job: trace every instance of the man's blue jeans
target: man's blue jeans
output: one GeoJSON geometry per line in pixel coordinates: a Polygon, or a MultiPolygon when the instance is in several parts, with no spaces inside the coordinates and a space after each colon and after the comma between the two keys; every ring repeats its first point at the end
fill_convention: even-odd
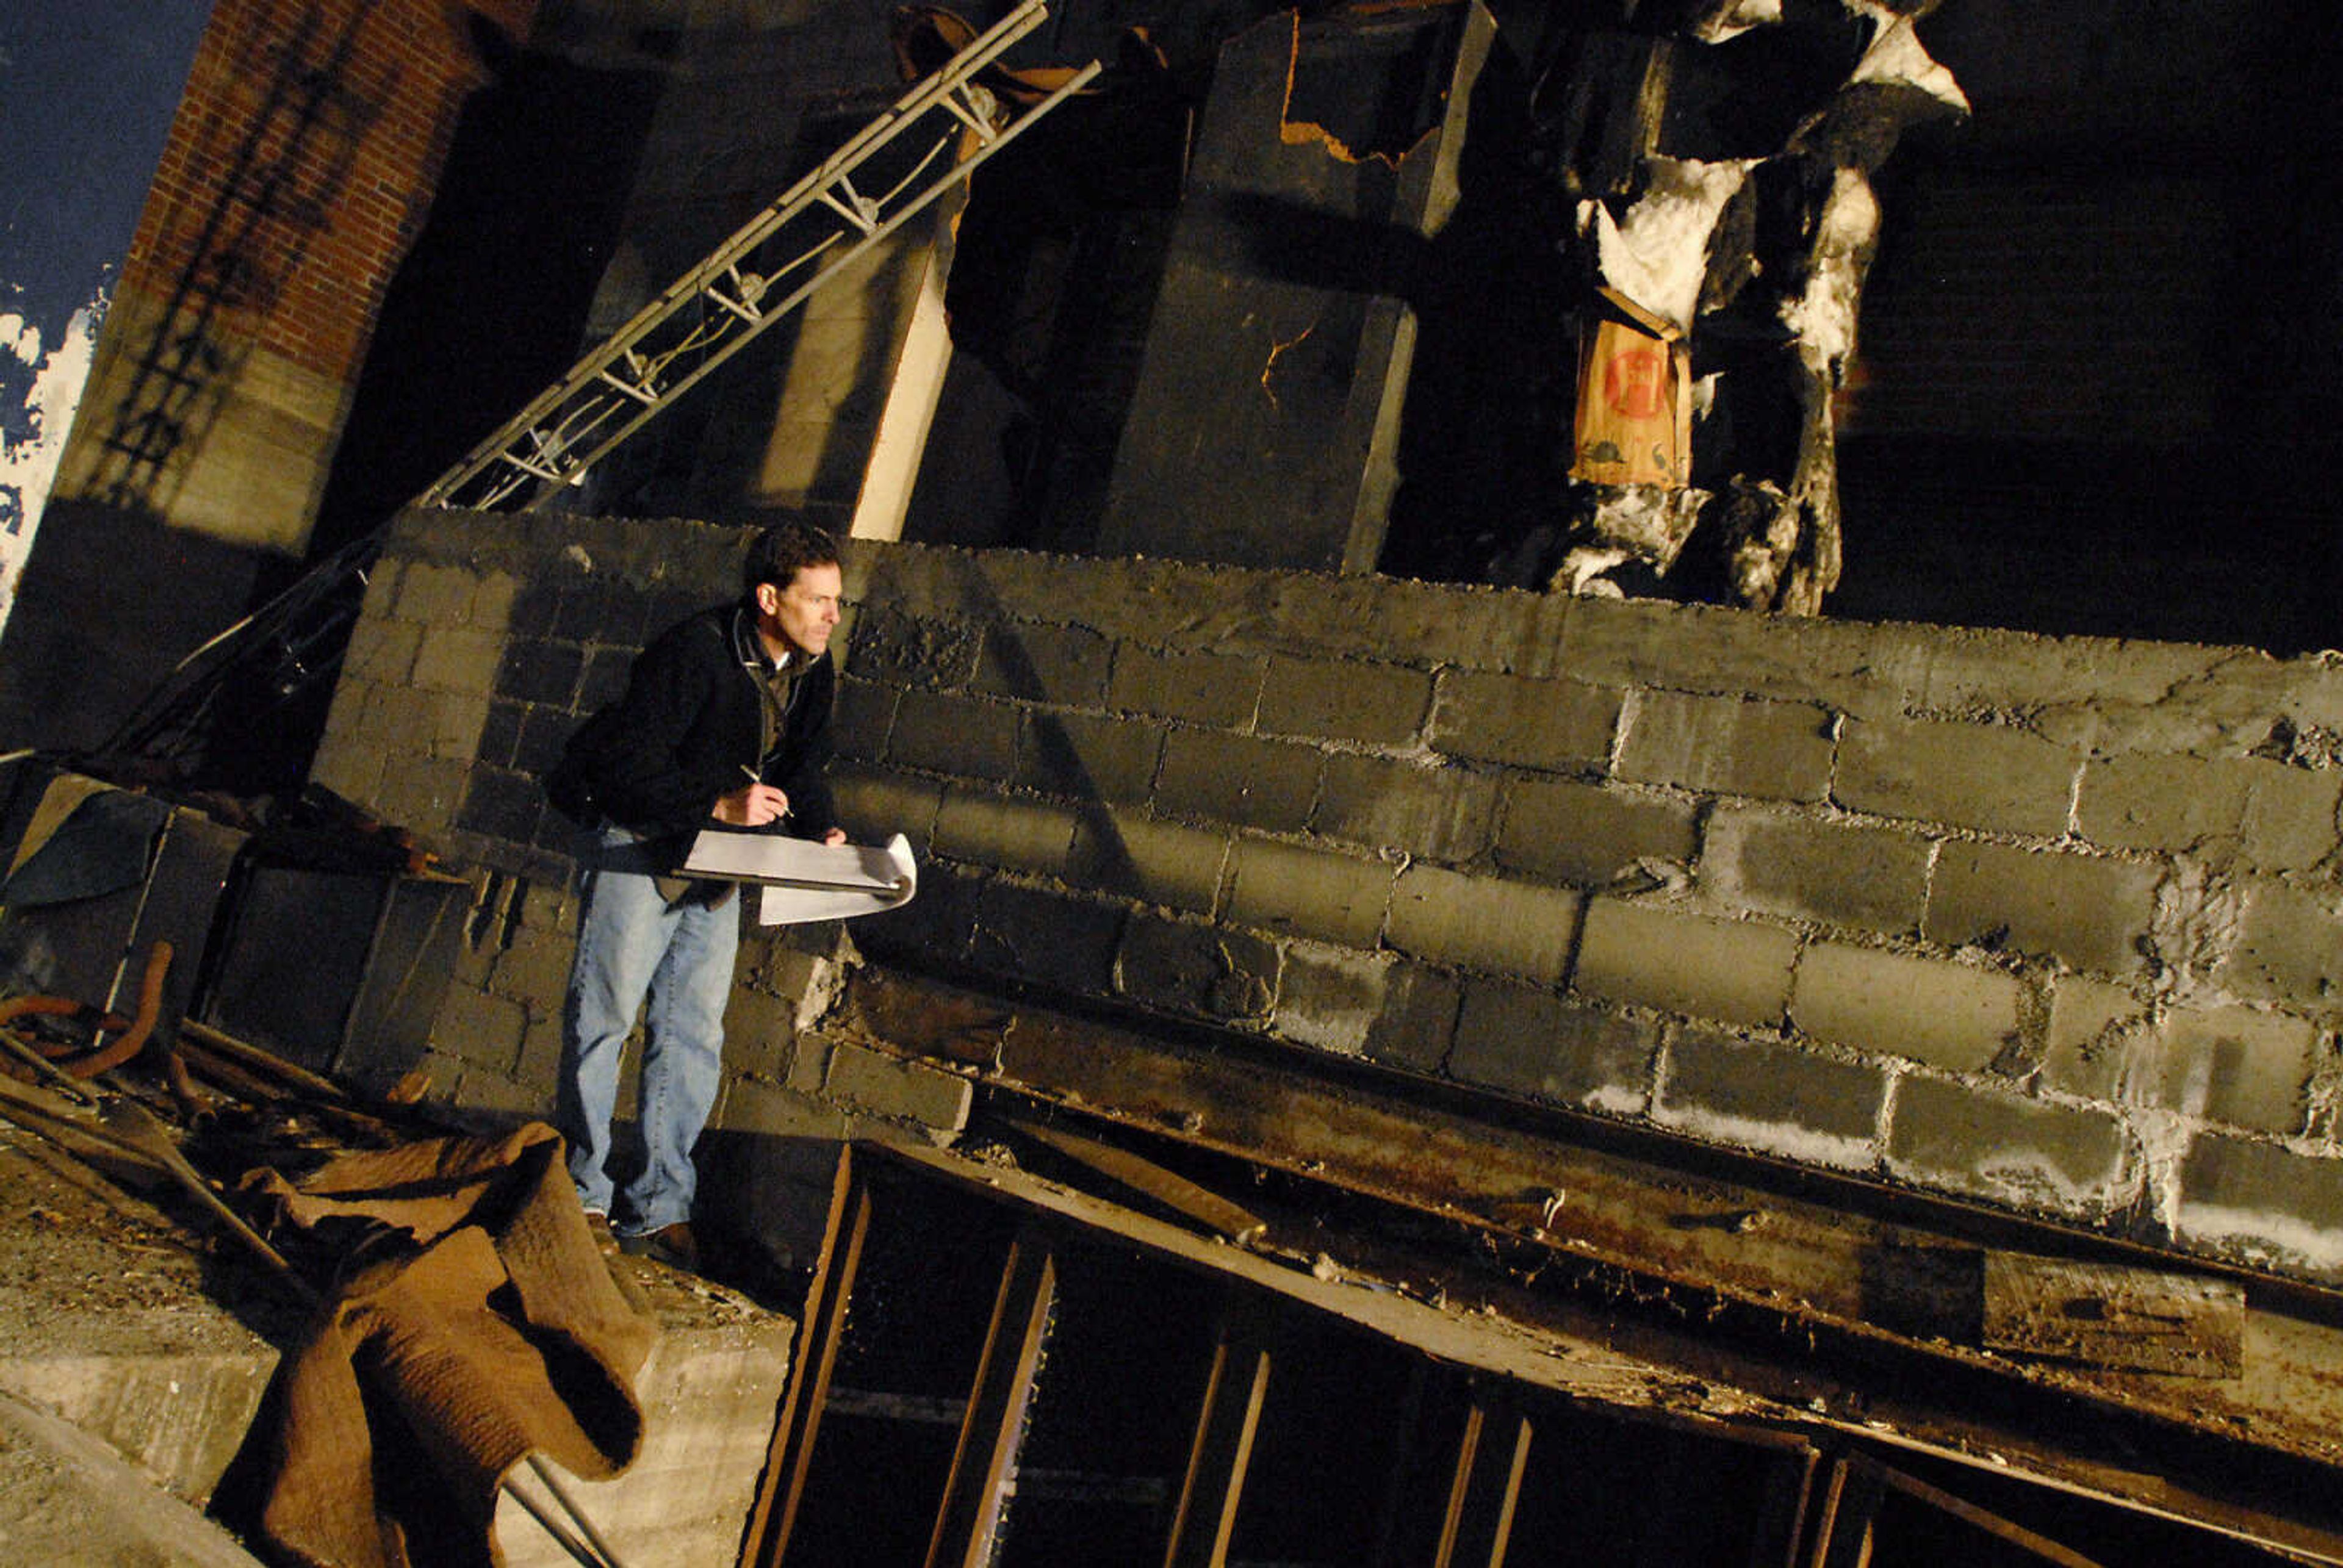
{"type": "Polygon", "coordinates": [[[611,827],[594,837],[581,859],[584,873],[579,930],[566,1002],[556,1122],[568,1141],[568,1170],[585,1209],[611,1213],[613,1185],[606,1170],[623,1046],[648,997],[639,1103],[647,1164],[625,1190],[628,1233],[647,1233],[689,1219],[695,1183],[691,1152],[710,1111],[721,1079],[722,1015],[731,988],[739,936],[739,903],[729,897],[713,910],[693,902],[670,907],[655,884],[647,846],[632,832],[611,827]]]}

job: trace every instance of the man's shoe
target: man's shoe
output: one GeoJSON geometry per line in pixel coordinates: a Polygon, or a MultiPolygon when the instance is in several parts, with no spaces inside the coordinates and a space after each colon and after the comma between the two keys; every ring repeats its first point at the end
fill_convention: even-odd
{"type": "Polygon", "coordinates": [[[628,1255],[644,1257],[685,1271],[697,1272],[699,1264],[695,1237],[687,1222],[676,1222],[652,1231],[621,1236],[618,1243],[621,1251],[628,1255]]]}

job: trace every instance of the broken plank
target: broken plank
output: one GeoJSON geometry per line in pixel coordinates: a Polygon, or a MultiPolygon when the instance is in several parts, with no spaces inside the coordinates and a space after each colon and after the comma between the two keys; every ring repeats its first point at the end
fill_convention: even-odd
{"type": "Polygon", "coordinates": [[[1236,1244],[1248,1244],[1265,1230],[1265,1221],[1240,1205],[1141,1156],[1115,1146],[1026,1119],[1003,1118],[1015,1131],[1202,1224],[1236,1244]]]}
{"type": "Polygon", "coordinates": [[[2185,1274],[1993,1251],[1986,1256],[1982,1342],[1990,1349],[2107,1368],[2204,1378],[2234,1378],[2241,1374],[2246,1316],[2245,1290],[2240,1282],[2185,1274]]]}

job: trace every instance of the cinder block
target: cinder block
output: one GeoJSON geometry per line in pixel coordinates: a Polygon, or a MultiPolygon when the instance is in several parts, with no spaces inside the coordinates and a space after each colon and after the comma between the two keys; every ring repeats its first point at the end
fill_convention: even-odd
{"type": "Polygon", "coordinates": [[[970,1081],[958,1075],[842,1041],[836,1044],[830,1058],[825,1086],[828,1094],[862,1111],[890,1120],[910,1121],[930,1128],[955,1133],[965,1127],[973,1099],[970,1081]]]}
{"type": "Polygon", "coordinates": [[[558,1090],[559,1064],[563,1050],[562,1009],[558,1001],[551,1008],[531,1007],[520,1050],[512,1075],[516,1085],[538,1094],[541,1104],[548,1110],[555,1104],[558,1090]]]}
{"type": "Polygon", "coordinates": [[[578,900],[571,880],[566,877],[549,880],[523,880],[518,890],[519,924],[522,929],[551,933],[566,940],[574,940],[578,917],[578,900]]]}
{"type": "Polygon", "coordinates": [[[1026,870],[1055,878],[1065,872],[1077,821],[1073,811],[1063,806],[949,786],[935,820],[933,848],[936,854],[1006,869],[1026,870]]]}
{"type": "Polygon", "coordinates": [[[890,736],[886,759],[896,765],[957,777],[1008,781],[1017,777],[1019,736],[1022,709],[1011,703],[915,689],[903,693],[890,736]]]}
{"type": "Polygon", "coordinates": [[[2343,845],[2343,834],[2338,834],[2338,811],[2343,811],[2343,770],[2329,769],[2316,770],[2271,763],[2256,766],[2247,809],[2244,849],[2248,864],[2270,871],[2308,869],[2328,863],[2343,845]]]}
{"type": "Polygon", "coordinates": [[[1656,1022],[1573,1002],[1545,990],[1491,981],[1466,981],[1447,1070],[1458,1081],[1614,1115],[1641,1115],[1648,1105],[1658,1030],[1656,1022]]]}
{"type": "Polygon", "coordinates": [[[468,623],[484,628],[499,630],[508,628],[513,613],[522,596],[524,585],[513,573],[500,569],[488,569],[478,576],[472,598],[466,613],[468,623]]]}
{"type": "MultiPolygon", "coordinates": [[[[1461,1006],[1462,982],[1453,975],[1413,962],[1396,961],[1377,970],[1379,990],[1373,1013],[1366,1024],[1363,1054],[1373,1061],[1432,1075],[1440,1072],[1453,1043],[1461,1006]]],[[[1344,985],[1344,972],[1338,967],[1330,967],[1322,977],[1315,970],[1296,980],[1298,967],[1289,955],[1289,988],[1303,1000],[1301,1004],[1322,1018],[1338,1004],[1339,997],[1311,1002],[1311,989],[1321,982],[1338,990],[1344,985]]],[[[1310,946],[1309,952],[1341,952],[1310,946]]]]}
{"type": "Polygon", "coordinates": [[[1322,938],[1361,950],[1377,946],[1396,870],[1385,862],[1267,839],[1241,837],[1234,846],[1228,910],[1231,920],[1266,930],[1322,938]]]}
{"type": "Polygon", "coordinates": [[[964,689],[973,676],[981,642],[978,626],[965,621],[945,621],[902,613],[883,604],[858,608],[845,665],[848,674],[885,686],[937,690],[964,689]]]}
{"type": "Polygon", "coordinates": [[[1791,990],[1789,1015],[1795,1028],[1817,1039],[1876,1054],[1905,1056],[1956,1071],[1978,1071],[2020,1037],[2023,989],[2016,980],[2000,970],[1940,960],[1834,943],[1815,943],[1799,958],[1791,990]]]}
{"type": "Polygon", "coordinates": [[[1748,1040],[1695,1026],[1681,1030],[1665,1053],[1653,1118],[1707,1141],[1756,1149],[1805,1162],[1855,1170],[1868,1169],[1877,1161],[1887,1075],[1876,1065],[1845,1063],[1770,1041],[1748,1040]]]}
{"type": "Polygon", "coordinates": [[[1158,815],[1219,822],[1274,831],[1299,831],[1306,826],[1316,798],[1322,757],[1316,748],[1212,731],[1175,730],[1167,739],[1152,804],[1158,815]]]}
{"type": "Polygon", "coordinates": [[[2302,1154],[2275,1143],[2207,1134],[2194,1139],[2179,1166],[2173,1227],[2182,1243],[2244,1261],[2331,1282],[2343,1281],[2343,1160],[2302,1154]]]}
{"type": "Polygon", "coordinates": [[[1833,798],[1849,809],[1987,831],[2056,837],[2066,832],[2080,754],[2025,731],[2001,726],[1871,719],[1849,720],[1842,739],[1833,798]]]}
{"type": "Polygon", "coordinates": [[[508,1076],[516,1066],[528,1022],[528,1010],[521,1003],[468,985],[450,984],[432,1025],[430,1036],[432,1046],[466,1061],[508,1076]]]}
{"type": "MultiPolygon", "coordinates": [[[[447,690],[466,692],[484,698],[499,691],[500,668],[507,651],[507,640],[499,634],[468,629],[435,628],[420,643],[412,668],[413,686],[419,690],[447,690]]],[[[555,698],[534,697],[518,689],[500,694],[524,700],[567,700],[567,689],[555,698]]],[[[570,676],[574,682],[577,653],[570,648],[570,676]]],[[[534,639],[518,646],[543,648],[552,646],[534,639]]]]}
{"type": "Polygon", "coordinates": [[[311,768],[311,777],[319,783],[351,800],[363,804],[379,799],[387,759],[383,747],[364,728],[359,717],[364,705],[364,694],[347,682],[337,693],[329,719],[311,768]]]}
{"type": "Polygon", "coordinates": [[[1697,810],[1693,801],[1667,795],[1566,781],[1514,779],[1508,782],[1494,854],[1497,865],[1510,871],[1594,888],[1603,887],[1643,858],[1687,864],[1698,842],[1697,810]]]}
{"type": "Polygon", "coordinates": [[[488,985],[489,991],[535,1009],[558,1012],[563,1004],[574,955],[574,940],[561,934],[522,925],[508,932],[506,945],[497,953],[488,985]]]}
{"type": "MultiPolygon", "coordinates": [[[[477,759],[492,767],[517,769],[516,759],[528,716],[534,711],[556,711],[513,701],[493,700],[489,702],[478,735],[477,759]]],[[[538,777],[543,769],[533,767],[520,770],[538,777]]]]}
{"type": "Polygon", "coordinates": [[[1912,1075],[1899,1081],[1891,1114],[1888,1167],[1899,1178],[2024,1210],[2088,1218],[2105,1216],[2128,1199],[2136,1181],[2126,1130],[2114,1116],[2101,1111],[2077,1109],[1912,1075]]]}
{"type": "Polygon", "coordinates": [[[2080,830],[2094,842],[2117,847],[2185,852],[2219,864],[2240,853],[2248,864],[2271,871],[2307,869],[2324,862],[2338,850],[2338,799],[2343,799],[2343,770],[2306,769],[2260,758],[2126,755],[2094,763],[2085,772],[2077,811],[2080,830]]]}
{"type": "Polygon", "coordinates": [[[582,649],[583,664],[574,701],[570,706],[578,714],[589,714],[617,700],[623,692],[639,650],[632,646],[616,647],[588,645],[582,649]]]}
{"type": "Polygon", "coordinates": [[[1667,903],[1638,903],[1598,896],[1588,904],[1572,989],[1592,996],[1732,1023],[1778,1027],[1783,1016],[1799,940],[1795,931],[1755,921],[1715,918],[1667,903]]]}
{"type": "Polygon", "coordinates": [[[2115,1100],[2127,1078],[2133,1055],[2152,1045],[2155,1026],[2149,1005],[2124,988],[2080,975],[2062,974],[2056,979],[2052,996],[2044,1066],[2044,1081],[2052,1088],[2103,1101],[2115,1100]]]}
{"type": "Polygon", "coordinates": [[[840,820],[858,842],[881,842],[895,831],[903,833],[918,857],[929,853],[945,789],[941,782],[889,769],[848,764],[834,764],[826,775],[840,820]]]}
{"type": "Polygon", "coordinates": [[[1128,811],[1095,810],[1085,814],[1079,827],[1066,879],[1074,886],[1209,916],[1215,910],[1232,836],[1224,829],[1194,828],[1128,811]]]}
{"type": "Polygon", "coordinates": [[[1453,668],[1440,675],[1429,735],[1433,748],[1450,756],[1554,771],[1600,771],[1610,757],[1624,694],[1618,688],[1453,668]]]}
{"type": "Polygon", "coordinates": [[[1222,729],[1247,730],[1253,725],[1269,662],[1266,657],[1158,651],[1125,642],[1115,650],[1106,701],[1116,709],[1159,716],[1222,729]]]}
{"type": "Polygon", "coordinates": [[[441,628],[459,627],[467,621],[478,581],[468,568],[423,560],[408,560],[399,577],[392,614],[398,619],[441,628]]]}
{"type": "Polygon", "coordinates": [[[976,691],[1053,705],[1096,708],[1105,698],[1112,646],[1107,638],[1083,627],[998,621],[985,629],[979,662],[971,683],[976,691]]]}
{"type": "Polygon", "coordinates": [[[2319,1008],[2332,1007],[2343,990],[2343,920],[2330,897],[2263,879],[2249,886],[2240,929],[2234,948],[2215,970],[2214,979],[2239,997],[2319,1008]]]}
{"type": "Polygon", "coordinates": [[[418,684],[434,685],[433,677],[443,675],[448,689],[483,696],[489,695],[578,709],[578,691],[585,663],[583,648],[579,645],[538,638],[516,638],[506,643],[493,673],[493,685],[485,689],[478,686],[474,658],[462,653],[466,646],[489,634],[457,631],[427,639],[417,665],[418,684]],[[444,642],[455,644],[455,650],[443,655],[439,646],[444,642]]]}
{"type": "Polygon", "coordinates": [[[1709,896],[1749,910],[1896,934],[1916,931],[1926,906],[1934,845],[1914,832],[1723,805],[1711,817],[1700,854],[1700,885],[1709,896]]]}
{"type": "Polygon", "coordinates": [[[967,952],[976,924],[978,899],[988,878],[942,860],[921,864],[918,893],[911,900],[892,910],[853,921],[855,942],[877,956],[900,955],[918,961],[955,960],[967,952]]]}
{"type": "Polygon", "coordinates": [[[1143,1007],[1232,1022],[1254,1023],[1267,1020],[1279,995],[1282,956],[1277,945],[1254,933],[1198,921],[1169,920],[1135,910],[1127,920],[1115,966],[1116,991],[1143,1007]]]}
{"type": "MultiPolygon", "coordinates": [[[[518,705],[520,715],[519,729],[512,744],[510,764],[516,770],[542,780],[557,763],[570,735],[581,720],[565,709],[541,705],[518,705]]],[[[492,709],[492,718],[497,709],[512,710],[516,705],[498,702],[492,709]]]]}
{"type": "Polygon", "coordinates": [[[1120,942],[1123,911],[1118,907],[1044,887],[994,881],[984,886],[978,898],[970,960],[989,971],[1086,995],[1106,995],[1111,991],[1114,960],[1120,942]]]}
{"type": "Polygon", "coordinates": [[[900,695],[899,689],[863,680],[844,678],[838,682],[830,729],[837,754],[842,758],[874,760],[884,756],[900,695]]]}
{"type": "Polygon", "coordinates": [[[2306,1131],[2309,1118],[2308,1091],[2321,1031],[2308,1020],[2284,1013],[2236,1007],[2205,1009],[2180,1007],[2167,1010],[2157,1031],[2157,1073],[2138,1087],[2157,1104],[2193,1119],[2281,1135],[2306,1131]]]}
{"type": "MultiPolygon", "coordinates": [[[[838,1109],[811,1097],[811,1092],[757,1078],[737,1078],[727,1081],[719,1105],[710,1121],[710,1131],[766,1138],[839,1140],[846,1136],[847,1116],[838,1109]]],[[[923,1097],[923,1107],[932,1101],[932,1111],[948,1113],[947,1091],[923,1097]]],[[[922,1124],[944,1127],[948,1122],[926,1123],[922,1124]]]]}
{"type": "Polygon", "coordinates": [[[1561,666],[1576,678],[1601,684],[1818,701],[1841,709],[1880,700],[1900,667],[1914,628],[1865,625],[1821,618],[1768,616],[1716,607],[1644,600],[1609,601],[1576,599],[1561,649],[1561,666]]]}
{"type": "Polygon", "coordinates": [[[1262,732],[1397,746],[1414,740],[1421,733],[1429,710],[1433,678],[1428,671],[1394,665],[1364,662],[1282,658],[1272,662],[1264,681],[1257,726],[1262,732]]]}
{"type": "Polygon", "coordinates": [[[2241,848],[2252,768],[2279,768],[2278,764],[2237,759],[2211,759],[2184,756],[2127,754],[2091,762],[2083,770],[2075,817],[2083,836],[2097,845],[2219,856],[2241,848]]]}
{"type": "Polygon", "coordinates": [[[1473,859],[1490,846],[1495,833],[1500,781],[1495,776],[1453,767],[1431,767],[1359,754],[1333,754],[1325,759],[1321,792],[1312,821],[1313,830],[1325,837],[1371,849],[1396,849],[1420,858],[1453,863],[1473,859]]]}
{"type": "Polygon", "coordinates": [[[1402,870],[1392,898],[1388,940],[1399,950],[1431,960],[1555,985],[1566,979],[1585,900],[1577,891],[1462,873],[1420,863],[1402,870]]]}
{"type": "Polygon", "coordinates": [[[353,626],[343,665],[343,678],[357,678],[391,683],[404,683],[412,679],[427,628],[419,622],[380,618],[366,616],[353,626]]]}
{"type": "Polygon", "coordinates": [[[451,759],[395,753],[388,758],[376,798],[357,800],[387,821],[428,836],[441,834],[450,828],[468,778],[464,766],[451,759]]]}
{"type": "Polygon", "coordinates": [[[792,1056],[797,1027],[794,1000],[739,986],[734,988],[724,1012],[724,1069],[728,1076],[746,1075],[778,1081],[785,1080],[792,1056]]]}
{"type": "Polygon", "coordinates": [[[1141,721],[1093,716],[1033,711],[1028,713],[1018,781],[1029,789],[1082,799],[1131,803],[1144,801],[1152,789],[1165,742],[1163,728],[1141,721]]]}
{"type": "Polygon", "coordinates": [[[1286,950],[1283,984],[1280,987],[1272,1030],[1280,1040],[1352,1058],[1363,1055],[1384,1004],[1389,978],[1399,961],[1389,953],[1371,953],[1296,940],[1286,950]]]}
{"type": "Polygon", "coordinates": [[[2165,874],[2159,866],[2081,853],[2029,849],[1999,842],[1947,842],[1941,849],[1923,930],[1928,940],[1952,946],[1974,945],[2053,956],[2084,970],[2121,977],[2142,972],[2147,963],[2141,948],[2154,922],[2157,888],[2165,874]]]}
{"type": "Polygon", "coordinates": [[[428,734],[426,749],[433,755],[468,763],[479,756],[482,732],[486,729],[490,707],[489,699],[468,693],[442,692],[427,694],[428,734]]]}
{"type": "Polygon", "coordinates": [[[1645,690],[1636,692],[1622,720],[1625,730],[1614,773],[1623,779],[1711,792],[1801,801],[1820,800],[1829,789],[1834,747],[1834,719],[1821,708],[1807,704],[1645,690]]]}

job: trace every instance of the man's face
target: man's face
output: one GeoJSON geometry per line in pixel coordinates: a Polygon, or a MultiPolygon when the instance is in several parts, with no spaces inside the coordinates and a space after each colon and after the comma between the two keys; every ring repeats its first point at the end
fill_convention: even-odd
{"type": "Polygon", "coordinates": [[[757,628],[771,654],[791,651],[809,657],[821,655],[840,616],[841,570],[836,563],[799,568],[786,588],[769,583],[759,585],[755,595],[759,613],[757,628]]]}

